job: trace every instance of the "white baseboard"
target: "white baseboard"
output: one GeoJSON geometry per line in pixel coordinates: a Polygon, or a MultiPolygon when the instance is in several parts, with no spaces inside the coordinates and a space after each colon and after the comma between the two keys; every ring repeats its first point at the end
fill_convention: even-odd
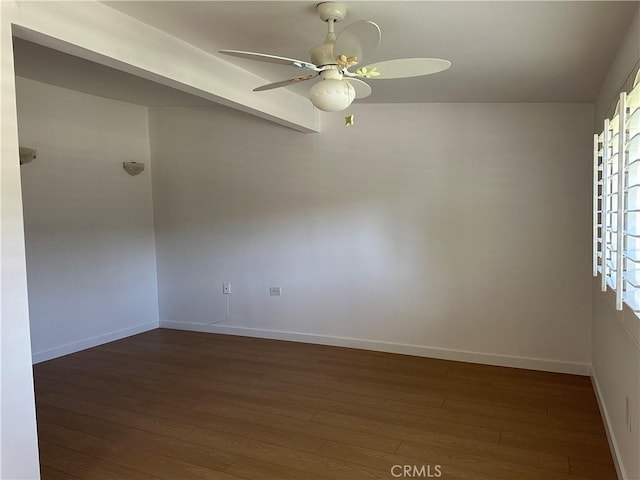
{"type": "Polygon", "coordinates": [[[544,371],[573,374],[586,376],[590,375],[590,364],[503,355],[447,349],[416,345],[353,338],[321,335],[295,332],[268,330],[216,324],[208,325],[184,322],[166,321],[160,320],[160,328],[165,328],[254,337],[336,346],[418,356],[457,361],[544,371]]]}
{"type": "Polygon", "coordinates": [[[89,348],[120,339],[140,333],[158,328],[159,324],[155,321],[104,334],[64,345],[51,349],[39,352],[32,353],[32,363],[35,364],[65,355],[77,352],[89,348]]]}
{"type": "Polygon", "coordinates": [[[605,429],[606,434],[616,470],[617,475],[619,480],[624,480],[628,478],[626,475],[617,443],[615,437],[614,432],[606,406],[598,383],[596,374],[594,369],[591,375],[592,386],[593,385],[600,411],[604,421],[605,429]]]}

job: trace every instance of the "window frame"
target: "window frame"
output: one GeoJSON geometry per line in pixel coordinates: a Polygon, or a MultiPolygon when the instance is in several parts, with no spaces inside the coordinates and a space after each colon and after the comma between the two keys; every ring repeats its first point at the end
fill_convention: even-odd
{"type": "Polygon", "coordinates": [[[616,292],[616,310],[622,310],[625,304],[640,318],[640,71],[638,71],[629,93],[621,92],[613,117],[605,119],[603,131],[593,137],[593,277],[601,276],[600,288],[603,292],[610,288],[616,292]]]}

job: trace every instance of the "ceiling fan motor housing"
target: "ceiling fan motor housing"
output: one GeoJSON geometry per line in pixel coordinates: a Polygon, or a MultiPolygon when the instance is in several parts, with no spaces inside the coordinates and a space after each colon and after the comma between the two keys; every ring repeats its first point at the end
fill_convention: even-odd
{"type": "Polygon", "coordinates": [[[334,54],[334,50],[335,34],[329,33],[324,43],[315,47],[310,50],[309,54],[311,62],[319,67],[322,67],[328,65],[336,65],[336,60],[334,54]]]}

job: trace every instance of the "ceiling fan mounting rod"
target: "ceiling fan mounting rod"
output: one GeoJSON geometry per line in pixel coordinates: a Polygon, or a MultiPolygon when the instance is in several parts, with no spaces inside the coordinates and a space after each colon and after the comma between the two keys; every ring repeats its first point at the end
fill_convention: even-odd
{"type": "Polygon", "coordinates": [[[335,19],[330,19],[327,21],[328,27],[328,34],[335,34],[335,30],[334,27],[335,23],[335,19]]]}
{"type": "Polygon", "coordinates": [[[324,42],[311,49],[310,54],[311,62],[324,70],[324,68],[337,65],[333,49],[336,40],[336,36],[334,28],[335,24],[345,18],[347,9],[344,4],[333,2],[324,2],[317,5],[316,9],[319,17],[328,24],[328,32],[324,42]]]}
{"type": "Polygon", "coordinates": [[[323,21],[327,22],[330,20],[334,20],[334,22],[338,22],[342,21],[345,17],[347,12],[347,8],[344,4],[335,2],[322,2],[317,5],[316,8],[318,15],[323,21]]]}

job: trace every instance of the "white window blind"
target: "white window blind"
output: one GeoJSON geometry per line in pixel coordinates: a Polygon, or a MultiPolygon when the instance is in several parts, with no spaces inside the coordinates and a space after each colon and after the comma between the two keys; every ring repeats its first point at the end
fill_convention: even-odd
{"type": "Polygon", "coordinates": [[[622,94],[621,98],[624,108],[622,112],[621,124],[624,124],[622,139],[624,143],[623,147],[625,166],[625,203],[623,207],[624,223],[624,278],[623,301],[629,305],[634,312],[640,312],[640,83],[637,83],[628,95],[622,94]]]}
{"type": "Polygon", "coordinates": [[[616,307],[622,310],[624,302],[640,317],[640,81],[639,74],[630,93],[622,92],[614,116],[604,121],[604,130],[599,134],[594,135],[593,154],[594,158],[593,193],[593,276],[601,275],[601,290],[610,288],[616,291],[616,307]]]}
{"type": "Polygon", "coordinates": [[[617,115],[610,121],[606,122],[605,127],[605,157],[604,169],[606,173],[605,177],[606,189],[605,200],[606,210],[605,217],[606,217],[604,233],[605,235],[605,263],[606,283],[611,289],[616,289],[618,282],[618,255],[620,242],[618,232],[619,207],[620,190],[619,186],[620,172],[620,158],[618,150],[619,132],[617,115]]]}
{"type": "Polygon", "coordinates": [[[594,163],[593,174],[594,176],[593,203],[593,277],[603,273],[602,225],[603,201],[602,156],[603,134],[594,134],[594,163]]]}

